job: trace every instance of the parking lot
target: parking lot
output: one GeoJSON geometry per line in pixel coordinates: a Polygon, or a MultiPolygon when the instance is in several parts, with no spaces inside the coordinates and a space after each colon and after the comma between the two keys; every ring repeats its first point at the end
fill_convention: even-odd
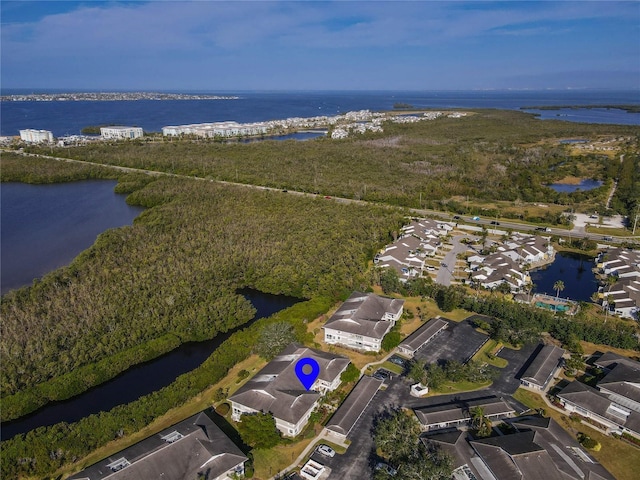
{"type": "MultiPolygon", "coordinates": [[[[515,377],[523,372],[537,344],[523,346],[520,350],[504,349],[498,355],[510,362],[504,369],[500,369],[500,375],[487,390],[423,398],[412,397],[409,392],[412,382],[403,375],[395,375],[385,380],[386,389],[378,391],[357,422],[348,437],[352,443],[344,454],[337,454],[333,457],[328,457],[317,452],[311,457],[330,469],[329,479],[364,480],[373,478],[374,466],[381,459],[376,456],[373,436],[375,420],[386,412],[399,407],[410,408],[450,402],[455,398],[461,400],[490,395],[495,395],[502,398],[519,412],[526,411],[526,407],[515,400],[511,396],[519,386],[519,379],[515,377]]],[[[486,336],[474,331],[469,322],[461,322],[458,329],[445,341],[438,339],[425,347],[425,354],[430,354],[428,358],[462,360],[486,340],[486,336]],[[471,335],[469,330],[473,330],[476,335],[471,335]],[[446,343],[448,348],[441,348],[446,343]],[[459,348],[452,347],[455,343],[459,348]]]]}
{"type": "Polygon", "coordinates": [[[415,359],[423,359],[430,363],[441,363],[447,360],[454,360],[463,363],[467,362],[480,347],[488,340],[488,336],[476,331],[469,320],[465,320],[460,322],[449,321],[450,325],[447,329],[438,334],[438,336],[416,352],[415,359]]]}

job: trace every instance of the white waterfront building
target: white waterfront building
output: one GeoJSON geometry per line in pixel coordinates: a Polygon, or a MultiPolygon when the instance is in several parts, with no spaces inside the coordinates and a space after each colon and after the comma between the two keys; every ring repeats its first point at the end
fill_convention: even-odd
{"type": "Polygon", "coordinates": [[[101,127],[100,132],[103,139],[111,139],[115,140],[128,139],[133,139],[138,138],[143,136],[143,129],[140,127],[116,126],[110,126],[108,127],[101,127]]]}
{"type": "Polygon", "coordinates": [[[47,130],[27,129],[19,131],[21,140],[26,142],[33,143],[53,142],[54,138],[52,132],[47,130]]]}

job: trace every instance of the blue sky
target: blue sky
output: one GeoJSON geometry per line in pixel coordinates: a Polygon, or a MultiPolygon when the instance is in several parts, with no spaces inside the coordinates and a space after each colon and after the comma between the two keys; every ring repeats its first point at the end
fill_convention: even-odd
{"type": "Polygon", "coordinates": [[[188,90],[211,91],[267,90],[410,90],[493,89],[640,88],[640,1],[613,2],[609,1],[411,2],[355,1],[322,2],[238,1],[1,1],[1,80],[3,88],[110,90],[188,90]]]}

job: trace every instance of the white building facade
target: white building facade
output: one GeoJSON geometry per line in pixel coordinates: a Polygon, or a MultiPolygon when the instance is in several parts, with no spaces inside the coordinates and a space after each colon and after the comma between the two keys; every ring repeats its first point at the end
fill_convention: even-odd
{"type": "Polygon", "coordinates": [[[101,127],[100,129],[101,135],[103,139],[118,140],[132,139],[139,138],[143,136],[143,129],[140,127],[114,126],[109,127],[101,127]]]}
{"type": "Polygon", "coordinates": [[[47,130],[26,129],[24,130],[20,130],[20,138],[24,141],[30,143],[38,143],[53,142],[54,138],[52,132],[47,130]]]}

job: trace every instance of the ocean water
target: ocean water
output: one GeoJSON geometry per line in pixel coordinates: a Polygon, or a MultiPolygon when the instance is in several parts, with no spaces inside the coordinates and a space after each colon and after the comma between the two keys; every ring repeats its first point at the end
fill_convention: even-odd
{"type": "MultiPolygon", "coordinates": [[[[139,126],[148,132],[160,132],[163,126],[233,120],[242,123],[296,117],[310,117],[320,115],[333,115],[364,109],[375,111],[392,110],[395,103],[403,103],[425,109],[481,108],[516,109],[533,106],[566,105],[640,105],[640,90],[629,91],[575,90],[550,91],[493,91],[353,92],[179,92],[184,93],[208,93],[239,96],[233,100],[178,100],[98,101],[16,102],[0,102],[0,135],[18,135],[20,129],[30,128],[51,130],[55,136],[79,134],[82,128],[93,125],[110,124],[139,126]]],[[[527,110],[540,114],[542,118],[551,118],[572,121],[640,125],[640,114],[633,114],[617,109],[583,109],[566,112],[527,110]]],[[[5,90],[2,95],[24,93],[55,93],[5,90]]]]}

